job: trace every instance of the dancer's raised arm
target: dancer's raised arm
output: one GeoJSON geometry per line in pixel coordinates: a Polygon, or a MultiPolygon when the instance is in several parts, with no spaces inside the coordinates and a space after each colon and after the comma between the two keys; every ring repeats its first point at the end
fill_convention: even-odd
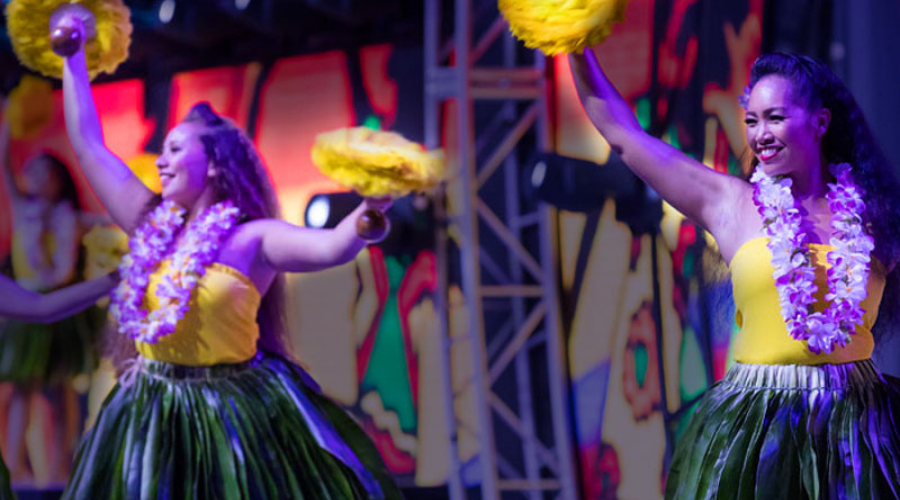
{"type": "Polygon", "coordinates": [[[688,217],[700,224],[718,238],[731,218],[725,217],[735,200],[741,199],[740,194],[749,192],[749,185],[738,178],[717,172],[694,160],[675,148],[643,131],[627,102],[622,98],[604,73],[593,51],[586,49],[584,54],[571,54],[570,61],[573,75],[581,102],[592,123],[633,172],[645,181],[664,199],[688,217]]]}
{"type": "MultiPolygon", "coordinates": [[[[104,141],[101,125],[91,91],[84,50],[83,46],[71,56],[64,59],[63,85],[65,118],[68,134],[79,163],[95,192],[115,222],[130,234],[135,228],[146,205],[154,195],[131,171],[124,162],[109,150],[104,141]]],[[[83,29],[78,18],[73,18],[70,22],[76,25],[76,29],[83,29]]]]}

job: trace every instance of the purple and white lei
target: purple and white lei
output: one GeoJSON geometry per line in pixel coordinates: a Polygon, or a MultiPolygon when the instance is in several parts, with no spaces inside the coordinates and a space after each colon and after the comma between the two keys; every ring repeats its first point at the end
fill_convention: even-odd
{"type": "Polygon", "coordinates": [[[137,341],[155,344],[160,338],[173,332],[178,322],[185,314],[189,307],[190,296],[199,279],[205,274],[206,268],[217,256],[222,239],[229,233],[239,218],[239,210],[229,201],[220,202],[209,207],[187,227],[184,237],[170,260],[170,265],[161,279],[156,291],[159,302],[158,307],[149,313],[142,307],[150,281],[150,276],[165,256],[177,233],[184,223],[185,210],[174,202],[166,200],[152,211],[146,222],[137,229],[129,242],[131,252],[124,257],[119,267],[122,280],[112,295],[110,311],[118,323],[120,332],[137,341]]]}
{"type": "Polygon", "coordinates": [[[836,164],[829,167],[837,182],[828,184],[829,191],[826,197],[832,214],[830,245],[834,248],[826,255],[830,267],[827,272],[828,293],[824,297],[830,303],[824,312],[814,312],[812,308],[817,290],[815,274],[806,234],[801,228],[801,216],[791,192],[792,181],[787,178],[776,180],[764,173],[758,166],[750,180],[754,185],[753,199],[764,222],[765,231],[769,239],[768,247],[772,255],[773,275],[779,295],[782,314],[792,338],[807,341],[809,350],[817,354],[832,352],[836,345],[846,346],[855,330],[855,325],[861,324],[864,312],[860,304],[866,297],[871,255],[874,245],[873,238],[865,232],[861,215],[865,209],[860,190],[853,182],[848,164],[836,164]]]}

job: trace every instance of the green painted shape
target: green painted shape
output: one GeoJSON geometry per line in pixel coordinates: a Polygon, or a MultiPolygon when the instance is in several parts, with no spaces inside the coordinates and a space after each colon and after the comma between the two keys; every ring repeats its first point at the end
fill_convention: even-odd
{"type": "Polygon", "coordinates": [[[669,425],[673,425],[673,438],[676,443],[684,433],[689,423],[691,418],[700,402],[696,400],[675,422],[669,425]]]}
{"type": "Polygon", "coordinates": [[[677,127],[672,124],[667,131],[668,143],[672,146],[679,150],[682,148],[678,137],[677,127]]]}
{"type": "Polygon", "coordinates": [[[651,106],[649,98],[642,98],[637,101],[635,107],[635,113],[641,127],[645,130],[649,129],[651,121],[651,106]]]}
{"type": "Polygon", "coordinates": [[[734,341],[740,329],[735,319],[732,324],[732,329],[727,352],[726,366],[726,370],[731,368],[734,363],[734,349],[735,343],[734,341]]]}
{"type": "Polygon", "coordinates": [[[728,162],[728,173],[732,175],[739,176],[742,174],[740,164],[734,156],[729,155],[728,162]]]}
{"type": "Polygon", "coordinates": [[[381,119],[376,115],[369,115],[364,119],[363,126],[375,130],[381,130],[382,126],[381,119]]]}
{"type": "Polygon", "coordinates": [[[638,343],[634,350],[634,358],[636,379],[639,387],[643,388],[646,380],[649,361],[649,356],[647,348],[644,343],[638,343]]]}
{"type": "Polygon", "coordinates": [[[684,255],[682,269],[682,275],[685,277],[689,277],[693,276],[694,270],[695,256],[693,252],[687,251],[684,255]]]}
{"type": "Polygon", "coordinates": [[[363,391],[375,390],[379,395],[385,409],[396,412],[402,431],[409,433],[415,432],[417,425],[417,416],[414,404],[401,324],[397,304],[397,290],[404,276],[406,269],[395,257],[387,256],[385,260],[390,289],[371,354],[362,383],[363,391]]]}
{"type": "Polygon", "coordinates": [[[688,401],[698,396],[707,389],[706,370],[706,366],[703,359],[701,350],[694,331],[689,326],[684,328],[683,336],[679,360],[679,385],[682,401],[688,401]]]}

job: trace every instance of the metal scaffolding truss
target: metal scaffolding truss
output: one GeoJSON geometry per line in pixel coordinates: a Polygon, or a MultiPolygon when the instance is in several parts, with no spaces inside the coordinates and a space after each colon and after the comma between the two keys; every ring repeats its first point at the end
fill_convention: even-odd
{"type": "MultiPolygon", "coordinates": [[[[453,213],[441,217],[457,229],[459,253],[448,251],[447,227],[439,229],[437,251],[442,285],[437,304],[441,314],[448,433],[451,438],[449,488],[451,500],[467,499],[467,485],[478,484],[482,500],[497,500],[511,498],[576,500],[576,486],[563,348],[559,318],[555,258],[555,216],[546,204],[530,211],[524,209],[520,193],[522,170],[519,159],[549,145],[545,60],[539,53],[528,54],[527,64],[518,63],[524,51],[516,45],[496,7],[496,0],[425,0],[425,135],[427,147],[440,147],[442,132],[456,137],[446,155],[457,160],[461,195],[453,197],[453,213]],[[463,430],[455,412],[461,391],[451,383],[463,376],[473,397],[476,414],[474,426],[463,431],[474,434],[479,447],[475,457],[461,462],[458,437],[463,430]],[[447,267],[458,269],[468,322],[464,339],[448,335],[447,267]],[[471,345],[469,373],[455,374],[450,352],[457,341],[471,345]],[[444,123],[452,123],[455,130],[443,130],[444,123]],[[452,22],[441,18],[452,11],[452,22]],[[443,108],[449,100],[457,105],[443,108]]],[[[439,212],[445,204],[439,199],[439,212]]]]}

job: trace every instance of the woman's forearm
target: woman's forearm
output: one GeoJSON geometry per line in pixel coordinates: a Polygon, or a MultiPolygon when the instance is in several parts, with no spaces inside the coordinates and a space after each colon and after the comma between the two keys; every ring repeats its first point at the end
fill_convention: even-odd
{"type": "Polygon", "coordinates": [[[118,280],[117,273],[105,276],[66,287],[43,295],[21,288],[8,278],[0,277],[0,289],[7,298],[0,302],[0,316],[10,317],[26,321],[45,323],[56,321],[72,315],[92,305],[99,299],[110,292],[118,280]]]}
{"type": "Polygon", "coordinates": [[[356,256],[369,242],[359,237],[357,230],[357,222],[359,218],[365,211],[369,205],[364,201],[337,225],[328,236],[330,245],[331,253],[334,257],[334,263],[331,265],[339,265],[353,260],[356,256]]]}
{"type": "Polygon", "coordinates": [[[63,84],[65,122],[68,134],[79,163],[93,189],[114,221],[127,232],[131,233],[139,221],[144,208],[154,195],[133,173],[126,164],[108,149],[104,142],[101,124],[93,98],[83,48],[73,55],[64,59],[63,84]]]}
{"type": "Polygon", "coordinates": [[[84,48],[64,60],[63,88],[64,100],[64,112],[66,128],[75,153],[80,158],[89,153],[91,147],[98,147],[104,144],[101,124],[92,95],[84,48]]]}
{"type": "Polygon", "coordinates": [[[276,219],[261,220],[252,224],[261,234],[261,250],[264,261],[276,272],[304,272],[317,271],[340,265],[352,261],[356,256],[370,241],[360,237],[357,232],[357,221],[368,208],[384,211],[391,201],[366,200],[332,229],[314,229],[296,226],[276,219]]]}

